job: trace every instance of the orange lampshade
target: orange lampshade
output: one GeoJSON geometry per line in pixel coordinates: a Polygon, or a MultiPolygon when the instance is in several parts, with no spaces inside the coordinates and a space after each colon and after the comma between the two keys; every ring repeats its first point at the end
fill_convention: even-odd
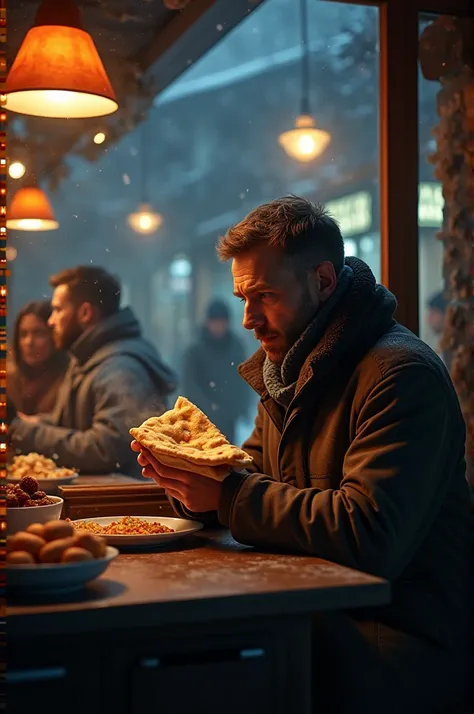
{"type": "Polygon", "coordinates": [[[28,32],[20,48],[7,77],[4,91],[6,95],[6,109],[27,115],[61,118],[81,118],[102,116],[113,113],[118,107],[115,95],[91,36],[81,29],[78,10],[71,0],[44,0],[37,13],[35,24],[28,32]]]}
{"type": "Polygon", "coordinates": [[[7,209],[7,228],[26,231],[44,231],[57,229],[59,225],[46,194],[38,187],[30,186],[21,188],[14,194],[10,205],[7,209]]]}

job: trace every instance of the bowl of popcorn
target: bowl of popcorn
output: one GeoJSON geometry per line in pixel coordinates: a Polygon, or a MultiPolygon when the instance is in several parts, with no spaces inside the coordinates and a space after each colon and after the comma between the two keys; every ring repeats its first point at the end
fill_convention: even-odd
{"type": "Polygon", "coordinates": [[[78,473],[73,469],[58,467],[53,459],[48,458],[36,452],[14,456],[11,463],[7,467],[7,482],[13,485],[19,485],[20,481],[26,476],[30,476],[36,479],[39,490],[43,491],[48,494],[58,495],[58,486],[68,485],[78,478],[78,473]]]}
{"type": "Polygon", "coordinates": [[[15,485],[6,483],[7,530],[9,534],[24,530],[32,523],[45,523],[50,520],[59,519],[63,505],[63,499],[57,496],[49,496],[43,491],[38,488],[38,482],[34,477],[26,476],[15,485]]]}

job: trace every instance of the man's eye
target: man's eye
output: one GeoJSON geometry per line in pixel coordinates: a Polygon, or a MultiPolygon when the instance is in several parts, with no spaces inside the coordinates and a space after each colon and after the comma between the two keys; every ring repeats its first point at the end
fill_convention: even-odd
{"type": "Polygon", "coordinates": [[[261,299],[265,299],[271,297],[272,295],[271,293],[267,292],[261,292],[259,295],[261,299]]]}
{"type": "Polygon", "coordinates": [[[244,297],[240,297],[238,298],[239,302],[245,302],[245,298],[244,297]]]}

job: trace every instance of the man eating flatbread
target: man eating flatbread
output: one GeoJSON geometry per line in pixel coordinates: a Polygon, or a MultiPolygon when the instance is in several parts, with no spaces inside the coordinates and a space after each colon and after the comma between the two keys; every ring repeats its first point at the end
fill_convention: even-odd
{"type": "Polygon", "coordinates": [[[308,554],[391,580],[391,604],[354,611],[319,613],[314,618],[312,671],[315,712],[324,700],[326,712],[377,714],[430,714],[472,712],[468,697],[472,676],[472,525],[470,489],[466,480],[465,425],[454,387],[443,363],[426,344],[395,320],[396,298],[377,282],[368,265],[353,257],[345,257],[341,230],[325,209],[302,198],[287,196],[258,207],[219,241],[220,259],[232,261],[234,293],[244,303],[243,326],[253,331],[262,346],[238,371],[260,397],[254,430],[243,447],[254,459],[244,472],[231,469],[221,482],[159,463],[153,454],[134,445],[143,474],[152,477],[172,498],[176,513],[207,523],[218,521],[241,544],[308,554]]]}

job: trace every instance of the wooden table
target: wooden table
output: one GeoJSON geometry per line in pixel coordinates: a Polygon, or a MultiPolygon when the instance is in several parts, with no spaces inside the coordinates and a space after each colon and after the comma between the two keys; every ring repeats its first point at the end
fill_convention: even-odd
{"type": "Polygon", "coordinates": [[[207,530],[157,551],[121,554],[102,577],[89,585],[84,593],[66,601],[47,604],[17,605],[8,608],[8,659],[10,676],[9,711],[24,714],[46,701],[49,714],[84,714],[143,714],[148,711],[166,714],[305,714],[311,712],[311,614],[320,611],[386,604],[390,597],[389,584],[383,580],[315,558],[259,552],[236,543],[227,532],[207,530]]]}

